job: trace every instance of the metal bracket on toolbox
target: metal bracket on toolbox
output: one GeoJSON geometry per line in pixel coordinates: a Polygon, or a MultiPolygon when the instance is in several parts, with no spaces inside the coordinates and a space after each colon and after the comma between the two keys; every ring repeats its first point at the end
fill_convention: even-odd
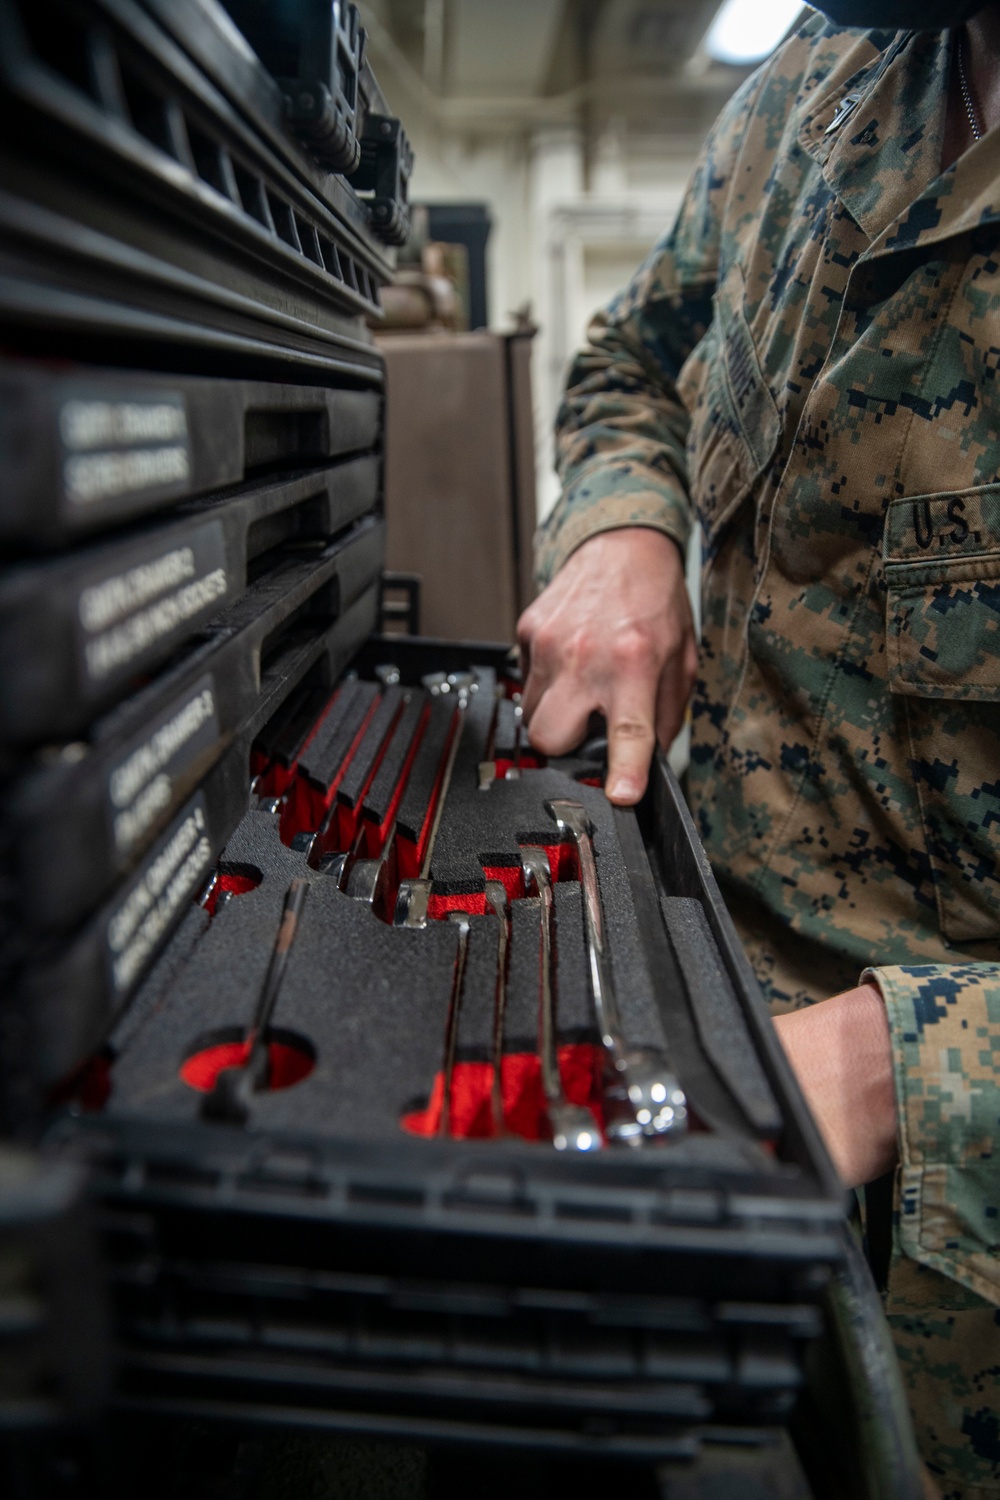
{"type": "Polygon", "coordinates": [[[369,114],[365,121],[361,144],[360,164],[347,180],[359,193],[372,195],[368,200],[372,229],[387,245],[405,244],[409,231],[408,187],[413,165],[413,154],[407,137],[398,119],[385,115],[369,114]]]}
{"type": "Polygon", "coordinates": [[[318,159],[331,170],[349,173],[357,169],[362,152],[358,129],[359,87],[366,37],[356,4],[323,0],[286,0],[280,7],[261,0],[224,0],[228,11],[284,94],[285,119],[318,159]]]}

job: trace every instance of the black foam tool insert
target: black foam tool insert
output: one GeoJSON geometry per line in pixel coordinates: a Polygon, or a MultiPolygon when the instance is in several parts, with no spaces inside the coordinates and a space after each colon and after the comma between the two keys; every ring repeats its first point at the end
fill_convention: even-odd
{"type": "Polygon", "coordinates": [[[457,1054],[459,1060],[486,1061],[491,1060],[498,956],[498,919],[493,916],[475,916],[470,919],[468,948],[463,980],[457,1054]]]}
{"type": "Polygon", "coordinates": [[[525,843],[551,845],[561,841],[554,821],[545,808],[545,799],[568,796],[584,802],[595,823],[599,818],[606,829],[609,821],[598,806],[598,801],[608,806],[601,793],[585,798],[582,794],[595,789],[579,788],[559,770],[526,770],[518,781],[494,781],[484,790],[480,790],[477,767],[456,764],[433,855],[431,874],[437,888],[449,894],[483,890],[483,867],[518,867],[521,862],[520,846],[525,843]]]}
{"type": "Polygon", "coordinates": [[[559,882],[554,887],[554,927],[556,1031],[559,1042],[600,1042],[600,1036],[591,992],[585,938],[582,891],[578,882],[559,882]]]}
{"type": "Polygon", "coordinates": [[[545,806],[547,799],[571,797],[584,805],[592,825],[595,856],[616,989],[628,1041],[635,1046],[663,1047],[664,1033],[634,907],[629,878],[621,854],[612,808],[600,789],[576,784],[560,769],[526,770],[517,781],[495,781],[483,792],[468,768],[460,777],[456,767],[433,853],[431,873],[436,888],[457,895],[483,889],[483,866],[519,867],[522,843],[552,845],[559,842],[557,826],[545,806]]]}
{"type": "Polygon", "coordinates": [[[468,774],[478,783],[478,766],[487,756],[497,708],[497,680],[495,670],[484,667],[473,667],[477,682],[477,690],[469,695],[466,709],[463,713],[459,744],[456,753],[454,771],[460,778],[468,774]]]}
{"type": "MultiPolygon", "coordinates": [[[[250,1127],[298,1130],[355,1138],[398,1138],[400,1114],[428,1089],[440,1065],[459,934],[451,923],[432,923],[424,930],[393,929],[379,921],[365,905],[346,897],[329,877],[314,873],[272,1019],[272,1028],[304,1038],[316,1055],[314,1072],[292,1088],[254,1095],[250,1127]]],[[[196,1119],[203,1096],[180,1081],[177,1070],[192,1051],[214,1040],[236,1040],[248,1026],[264,979],[290,879],[309,873],[302,857],[280,844],[276,816],[255,810],[247,816],[225,853],[228,860],[254,864],[264,874],[260,886],[223,906],[171,981],[169,1005],[156,1007],[122,1047],[114,1069],[110,1111],[176,1121],[196,1119]]]]}
{"type": "Polygon", "coordinates": [[[417,844],[424,825],[444,759],[455,711],[455,703],[447,698],[433,697],[431,701],[430,717],[412,766],[397,816],[397,826],[400,834],[417,844]]]}
{"type": "Polygon", "coordinates": [[[256,749],[265,757],[287,768],[294,763],[332,695],[332,687],[321,686],[300,687],[263,728],[255,743],[256,749]]]}
{"type": "Polygon", "coordinates": [[[336,777],[372,705],[380,693],[376,684],[349,679],[343,686],[316,730],[314,737],[302,753],[299,764],[301,770],[316,786],[325,791],[336,777]]]}
{"type": "Polygon", "coordinates": [[[708,1058],[696,1025],[686,979],[667,930],[657,888],[637,819],[631,809],[613,808],[612,815],[628,884],[628,898],[637,924],[641,931],[648,968],[664,1021],[667,1057],[682,1083],[694,1113],[715,1132],[746,1135],[749,1121],[737,1098],[708,1058]]]}
{"type": "Polygon", "coordinates": [[[159,1009],[172,1003],[172,989],[177,976],[207,931],[211,920],[207,910],[199,906],[191,905],[130,1004],[110,1034],[108,1042],[113,1053],[118,1054],[132,1044],[135,1038],[159,1009]]]}
{"type": "Polygon", "coordinates": [[[517,750],[520,719],[512,700],[502,697],[498,703],[494,744],[494,758],[515,760],[517,750]]]}
{"type": "Polygon", "coordinates": [[[387,815],[402,772],[425,711],[427,695],[418,690],[404,695],[404,708],[397,721],[377,772],[365,797],[362,815],[380,825],[387,815]]]}
{"type": "Polygon", "coordinates": [[[717,947],[701,902],[693,897],[661,897],[661,905],[666,926],[683,974],[701,1044],[718,1073],[738,1100],[751,1125],[765,1135],[775,1133],[782,1127],[779,1108],[756,1052],[749,1029],[729,977],[720,960],[717,947]]]}
{"type": "Polygon", "coordinates": [[[345,773],[337,794],[338,800],[353,809],[362,795],[375,768],[387,737],[393,728],[403,704],[404,690],[397,684],[386,690],[371,719],[345,773]]]}
{"type": "Polygon", "coordinates": [[[505,1053],[535,1051],[537,1046],[540,993],[540,900],[532,896],[511,902],[511,929],[508,956],[508,987],[505,1013],[503,1049],[505,1053]]]}

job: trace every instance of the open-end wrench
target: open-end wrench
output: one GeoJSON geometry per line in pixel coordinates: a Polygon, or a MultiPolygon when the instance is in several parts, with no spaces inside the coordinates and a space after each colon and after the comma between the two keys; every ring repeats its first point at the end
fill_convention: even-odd
{"type": "Polygon", "coordinates": [[[453,1077],[462,1001],[462,997],[470,931],[470,918],[466,912],[450,912],[448,920],[458,927],[458,942],[453,973],[452,987],[446,1023],[443,1071],[443,1094],[438,1133],[445,1138],[451,1134],[451,1101],[453,1077]]]}
{"type": "Polygon", "coordinates": [[[212,1090],[203,1100],[201,1114],[207,1120],[244,1124],[249,1117],[252,1095],[267,1087],[269,1067],[267,1032],[286,970],[310,882],[300,878],[292,880],[288,888],[268,967],[247,1038],[247,1050],[242,1062],[221,1071],[212,1090]]]}
{"type": "Polygon", "coordinates": [[[457,714],[447,754],[433,819],[419,878],[401,882],[398,893],[395,913],[393,919],[394,925],[421,928],[427,926],[427,914],[430,891],[430,871],[433,852],[444,809],[461,738],[464,718],[470,695],[478,688],[477,678],[471,673],[453,673],[446,676],[442,673],[423,678],[423,684],[433,697],[452,691],[456,697],[457,714]]]}
{"type": "Polygon", "coordinates": [[[485,885],[486,902],[498,920],[497,968],[492,1045],[493,1075],[491,1102],[494,1131],[496,1135],[504,1134],[504,1121],[501,1078],[504,1030],[507,995],[507,953],[509,937],[509,906],[506,888],[501,880],[486,880],[485,885]]]}
{"type": "Polygon", "coordinates": [[[630,1048],[626,1041],[615,994],[605,939],[603,916],[590,821],[582,804],[564,798],[545,803],[561,834],[571,836],[577,849],[584,908],[588,965],[596,1015],[610,1071],[605,1092],[605,1129],[609,1140],[639,1145],[647,1138],[683,1132],[687,1124],[686,1096],[663,1055],[651,1049],[630,1048]]]}
{"type": "Polygon", "coordinates": [[[601,1149],[603,1142],[593,1116],[587,1108],[570,1103],[566,1098],[559,1069],[555,1029],[555,1013],[552,983],[552,947],[553,899],[550,864],[544,849],[523,845],[521,852],[526,894],[537,894],[540,906],[539,1005],[538,1044],[542,1087],[552,1133],[553,1144],[557,1150],[590,1152],[601,1149]]]}

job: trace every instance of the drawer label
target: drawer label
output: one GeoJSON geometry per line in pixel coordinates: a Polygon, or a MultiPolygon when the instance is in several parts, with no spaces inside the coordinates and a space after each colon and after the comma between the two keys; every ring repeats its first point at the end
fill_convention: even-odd
{"type": "Polygon", "coordinates": [[[58,426],[63,448],[63,488],[66,499],[73,507],[84,507],[112,498],[158,488],[182,490],[190,483],[192,469],[187,415],[182,394],[167,391],[117,400],[76,396],[64,401],[59,411],[58,426]]]}
{"type": "Polygon", "coordinates": [[[193,896],[212,864],[204,795],[199,792],[183,809],[128,884],[126,891],[109,919],[106,932],[112,986],[116,999],[124,995],[138,978],[184,904],[193,896]]]}
{"type": "Polygon", "coordinates": [[[116,674],[132,670],[140,658],[167,638],[217,611],[229,591],[230,579],[226,566],[222,526],[217,520],[194,530],[186,544],[147,546],[129,569],[96,577],[81,588],[77,600],[77,613],[87,678],[99,683],[116,674]]]}
{"type": "Polygon", "coordinates": [[[208,673],[187,694],[157,717],[143,739],[132,747],[110,771],[107,786],[107,805],[115,848],[121,857],[128,856],[172,806],[179,785],[201,758],[206,758],[219,742],[221,733],[213,677],[208,673]]]}

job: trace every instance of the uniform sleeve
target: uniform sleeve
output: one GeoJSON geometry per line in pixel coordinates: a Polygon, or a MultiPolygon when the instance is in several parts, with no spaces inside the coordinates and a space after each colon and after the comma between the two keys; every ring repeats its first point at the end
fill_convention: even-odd
{"type": "Polygon", "coordinates": [[[735,94],[707,140],[673,229],[652,252],[627,289],[590,323],[587,344],[574,360],[556,422],[557,466],[563,485],[562,496],[536,537],[536,574],[543,587],[573,551],[593,534],[637,524],[665,532],[685,548],[691,525],[685,453],[688,417],[676,387],[678,373],[709,327],[720,256],[722,211],[732,167],[763,77],[759,71],[735,94]]]}
{"type": "Polygon", "coordinates": [[[993,1304],[1000,1304],[1000,1053],[1000,964],[985,963],[960,966],[892,967],[869,970],[864,977],[878,984],[887,1007],[893,1046],[900,1144],[899,1248],[910,1257],[950,1277],[993,1304]]]}

